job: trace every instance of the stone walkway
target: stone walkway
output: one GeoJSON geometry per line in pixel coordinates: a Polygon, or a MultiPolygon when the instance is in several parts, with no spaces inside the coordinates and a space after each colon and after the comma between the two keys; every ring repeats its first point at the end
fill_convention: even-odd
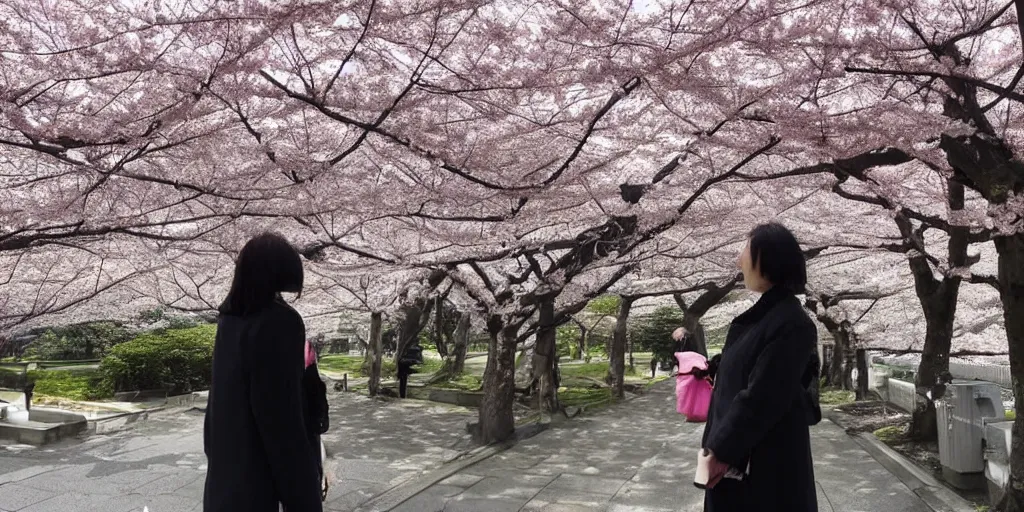
{"type": "MultiPolygon", "coordinates": [[[[646,395],[588,417],[580,418],[524,441],[505,452],[460,471],[393,509],[397,512],[522,511],[567,512],[585,511],[636,512],[701,512],[703,494],[691,484],[694,467],[694,453],[699,444],[703,425],[684,423],[674,408],[673,386],[662,384],[646,395]]],[[[813,447],[815,458],[821,512],[929,512],[933,510],[835,425],[827,420],[813,429],[813,447]]]]}
{"type": "MultiPolygon", "coordinates": [[[[458,471],[389,510],[402,511],[490,512],[521,511],[700,512],[703,495],[691,485],[694,454],[703,425],[684,423],[674,409],[672,383],[663,383],[644,396],[546,430],[498,454],[458,471]]],[[[180,512],[200,510],[206,461],[202,450],[202,412],[176,410],[155,414],[126,431],[38,448],[19,445],[0,445],[0,512],[138,512],[180,512]]],[[[354,394],[332,394],[332,429],[324,438],[329,454],[328,471],[334,481],[325,511],[373,510],[374,497],[402,495],[439,472],[451,473],[458,465],[444,465],[471,447],[464,425],[476,418],[473,410],[416,401],[381,402],[354,394]]],[[[821,512],[929,512],[934,511],[835,425],[826,421],[812,430],[821,512]]]]}
{"type": "MultiPolygon", "coordinates": [[[[24,445],[0,444],[0,512],[137,512],[148,506],[148,512],[184,512],[201,510],[206,461],[202,445],[202,411],[175,410],[154,414],[129,430],[38,448],[24,445]]],[[[473,410],[416,401],[380,402],[355,394],[331,394],[332,430],[323,438],[329,454],[327,468],[333,479],[327,510],[350,510],[385,491],[446,462],[472,447],[464,425],[476,417],[473,410]]]]}

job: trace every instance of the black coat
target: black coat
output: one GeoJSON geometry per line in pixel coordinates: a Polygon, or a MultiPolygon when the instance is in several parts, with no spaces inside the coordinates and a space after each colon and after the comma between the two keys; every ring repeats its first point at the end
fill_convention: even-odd
{"type": "Polygon", "coordinates": [[[319,447],[311,446],[306,425],[307,414],[303,389],[305,327],[299,314],[283,302],[276,302],[257,314],[244,317],[222,315],[219,319],[214,351],[212,383],[205,418],[204,445],[208,466],[204,497],[204,512],[278,512],[280,503],[290,512],[322,512],[318,471],[319,447]]]}
{"type": "Polygon", "coordinates": [[[810,442],[809,425],[820,421],[816,390],[820,364],[817,352],[817,330],[794,294],[774,288],[764,294],[754,306],[736,318],[730,327],[717,372],[703,443],[720,460],[743,471],[749,466],[749,474],[741,481],[726,478],[705,494],[705,512],[817,512],[817,504],[810,442]]]}

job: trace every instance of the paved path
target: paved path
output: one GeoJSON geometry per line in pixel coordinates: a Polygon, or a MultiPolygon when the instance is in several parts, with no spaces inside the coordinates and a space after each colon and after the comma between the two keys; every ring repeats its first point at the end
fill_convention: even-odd
{"type": "MultiPolygon", "coordinates": [[[[397,511],[495,512],[520,511],[700,512],[702,496],[692,485],[693,457],[703,426],[684,423],[674,409],[671,383],[664,383],[642,397],[572,421],[521,442],[511,449],[455,473],[393,509],[397,511]]],[[[149,512],[180,512],[200,510],[205,467],[202,449],[202,412],[181,410],[155,415],[130,430],[41,448],[0,444],[0,512],[137,512],[148,506],[149,512]]],[[[330,458],[327,468],[334,482],[325,510],[338,512],[355,510],[386,491],[404,490],[470,447],[464,424],[476,416],[471,410],[416,401],[380,402],[352,394],[332,394],[332,430],[325,438],[330,458]]],[[[928,506],[832,423],[826,422],[813,430],[816,470],[822,512],[932,512],[928,506]]]]}
{"type": "MultiPolygon", "coordinates": [[[[702,425],[684,423],[675,411],[671,385],[662,384],[647,395],[588,417],[581,418],[526,440],[507,451],[461,471],[431,487],[392,510],[404,512],[515,511],[573,512],[594,511],[627,512],[701,512],[703,495],[692,483],[694,453],[701,437],[702,425]]],[[[821,512],[932,512],[930,508],[832,422],[825,421],[812,431],[821,512]]]]}
{"type": "MultiPolygon", "coordinates": [[[[206,460],[202,448],[202,411],[178,410],[155,414],[126,431],[37,448],[22,445],[0,444],[0,512],[137,512],[148,506],[149,512],[184,512],[200,510],[206,460]]],[[[475,418],[473,410],[418,401],[380,402],[355,394],[331,394],[332,430],[323,438],[329,454],[327,468],[334,482],[326,509],[347,512],[381,493],[447,461],[471,447],[465,424],[475,418]]]]}

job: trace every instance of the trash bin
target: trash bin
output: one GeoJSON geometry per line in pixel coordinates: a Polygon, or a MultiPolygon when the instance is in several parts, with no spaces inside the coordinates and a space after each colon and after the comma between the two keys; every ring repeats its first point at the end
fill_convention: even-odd
{"type": "Polygon", "coordinates": [[[955,381],[948,385],[945,396],[936,403],[938,426],[938,442],[940,462],[943,468],[943,475],[950,484],[964,489],[985,488],[986,482],[984,475],[985,461],[983,452],[986,423],[1005,420],[1005,416],[999,384],[981,381],[955,381]]]}

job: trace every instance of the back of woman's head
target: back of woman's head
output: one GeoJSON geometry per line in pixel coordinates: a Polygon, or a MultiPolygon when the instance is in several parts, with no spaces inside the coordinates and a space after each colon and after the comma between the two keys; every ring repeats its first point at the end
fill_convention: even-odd
{"type": "Polygon", "coordinates": [[[784,226],[776,222],[771,222],[754,227],[749,236],[751,263],[760,271],[761,275],[773,285],[781,287],[795,294],[804,293],[807,282],[806,259],[795,236],[784,226]]]}
{"type": "Polygon", "coordinates": [[[304,275],[301,259],[298,253],[285,238],[275,233],[267,232],[250,239],[242,249],[236,261],[233,279],[229,293],[219,309],[222,314],[242,316],[256,312],[270,305],[281,292],[301,293],[303,285],[304,275]]]}

